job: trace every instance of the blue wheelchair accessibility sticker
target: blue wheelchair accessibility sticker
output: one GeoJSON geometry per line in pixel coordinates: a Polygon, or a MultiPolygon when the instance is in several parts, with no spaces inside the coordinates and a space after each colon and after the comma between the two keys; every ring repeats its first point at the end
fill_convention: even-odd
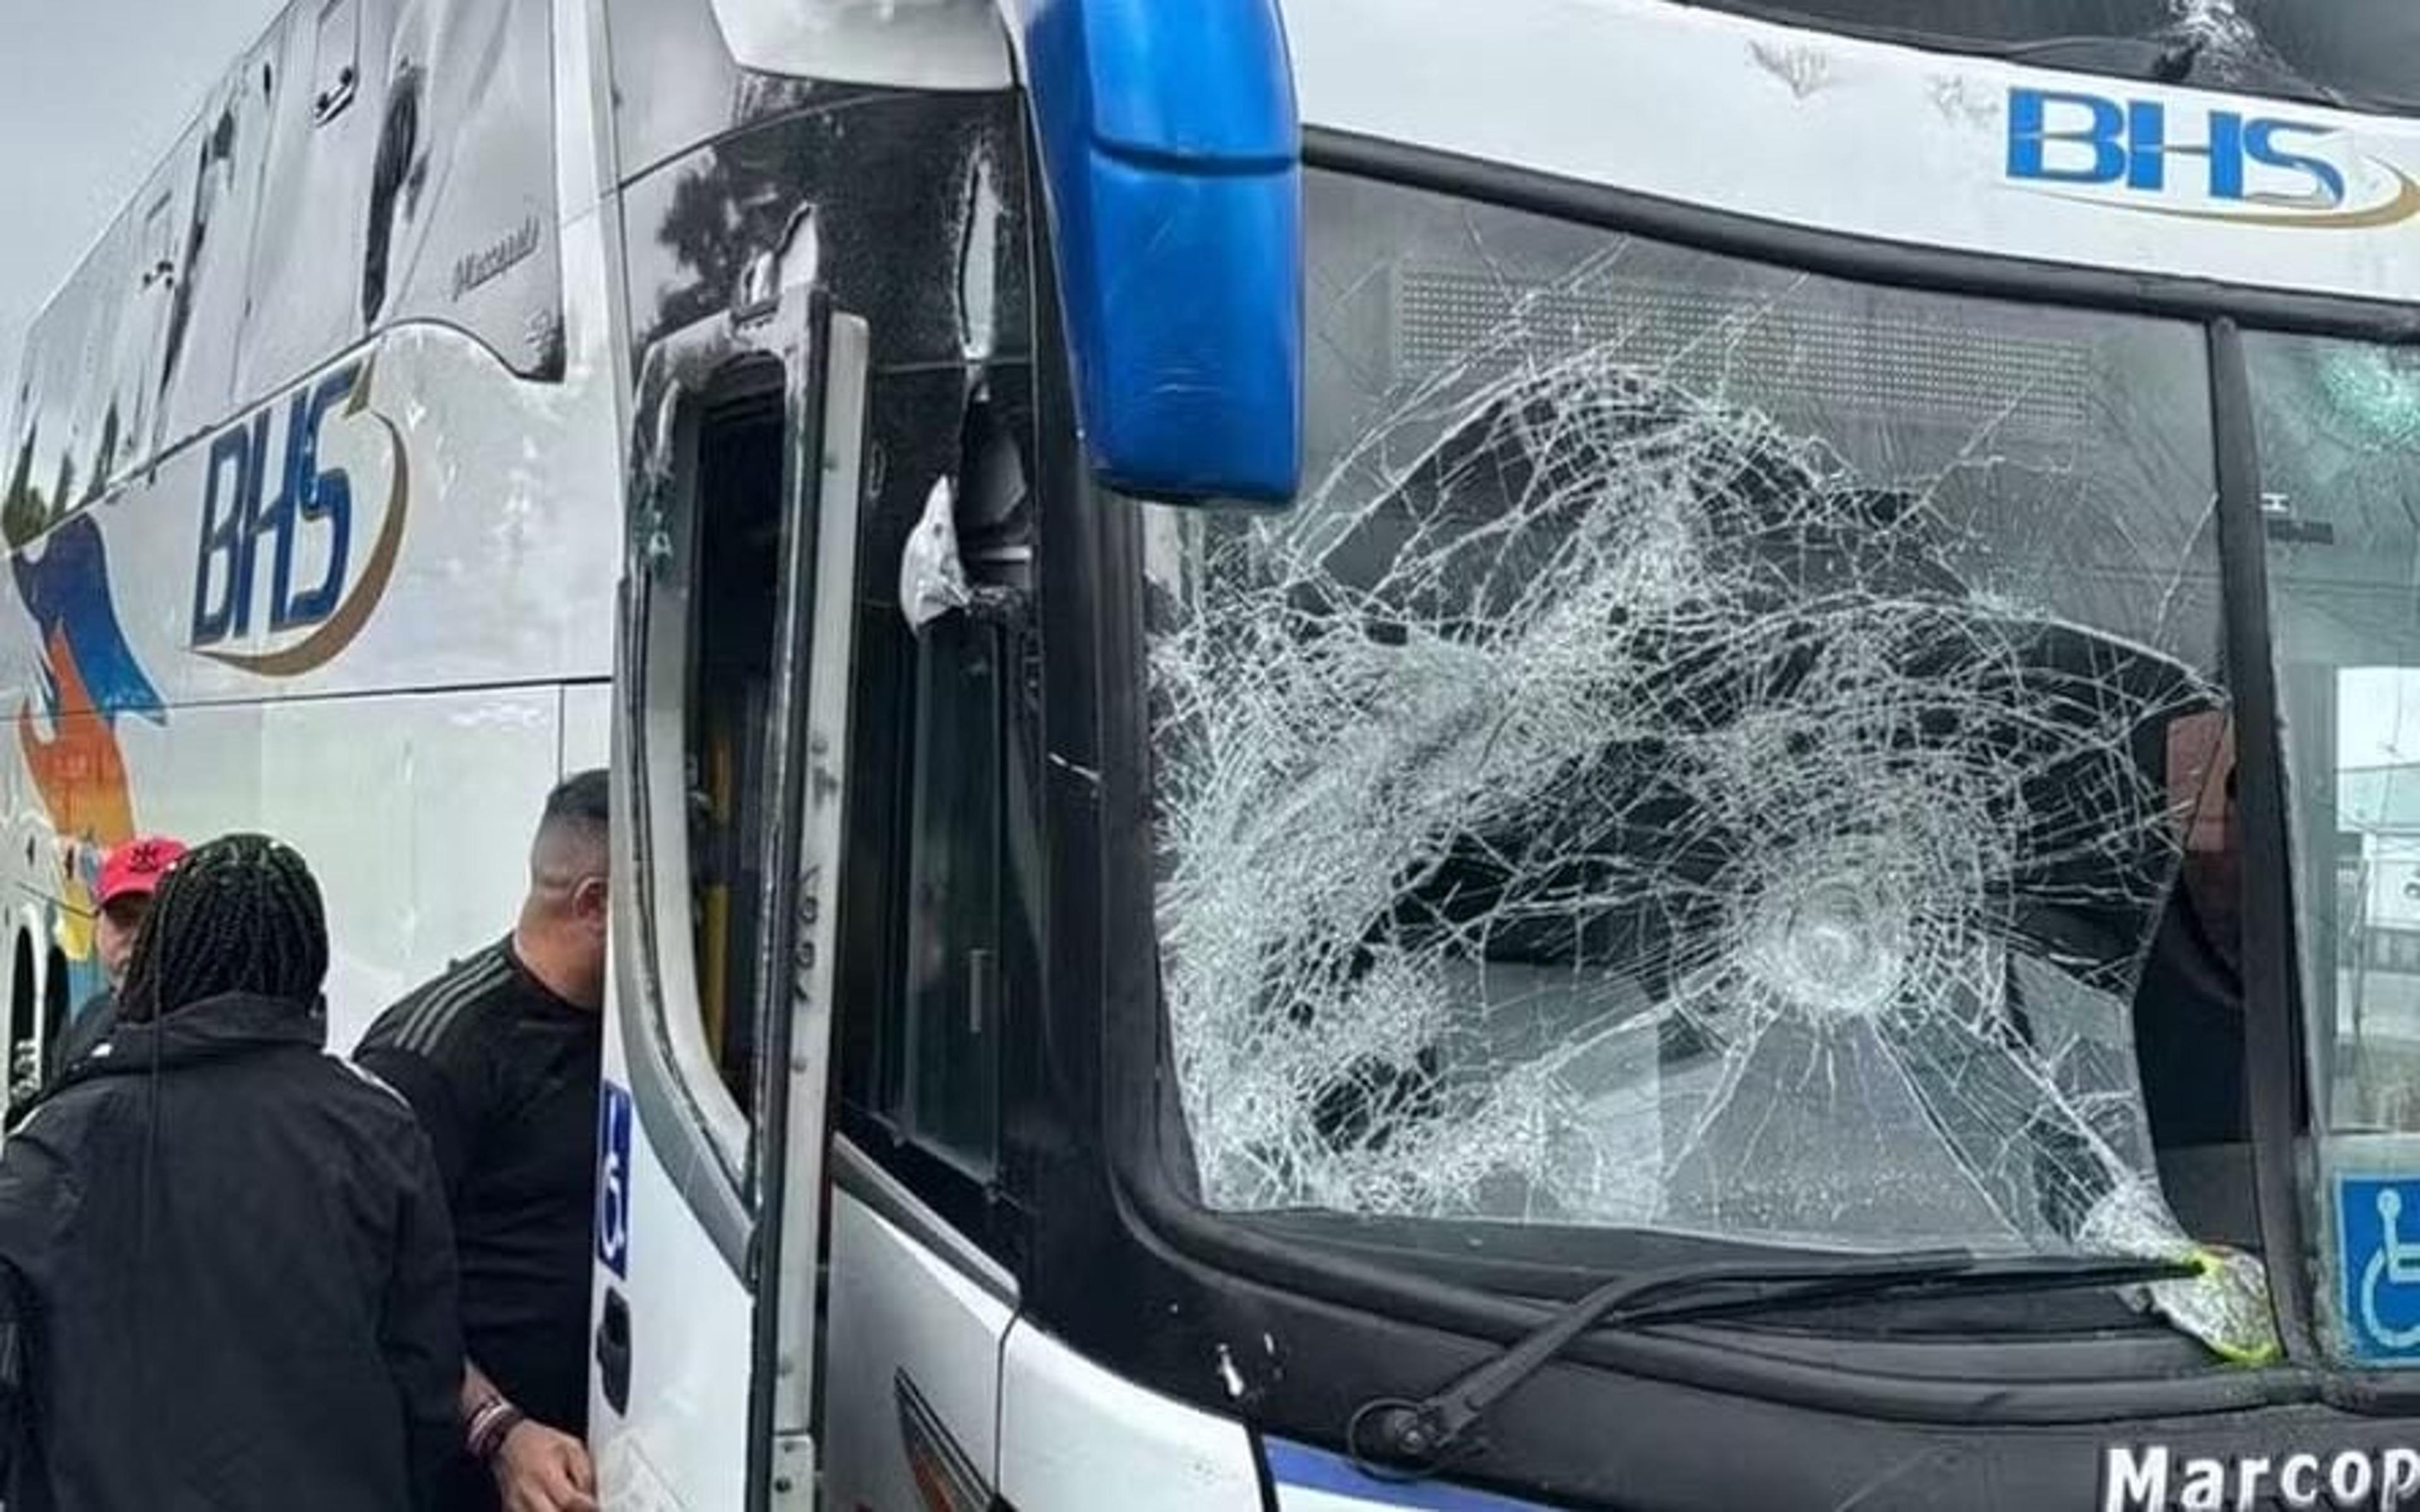
{"type": "Polygon", "coordinates": [[[2370,1364],[2420,1364],[2420,1177],[2346,1177],[2337,1181],[2337,1209],[2344,1324],[2352,1355],[2370,1364]]]}
{"type": "Polygon", "coordinates": [[[597,1189],[597,1242],[598,1258],[620,1278],[627,1280],[630,1193],[629,1148],[633,1110],[629,1092],[609,1081],[603,1084],[600,1108],[599,1164],[597,1189]]]}

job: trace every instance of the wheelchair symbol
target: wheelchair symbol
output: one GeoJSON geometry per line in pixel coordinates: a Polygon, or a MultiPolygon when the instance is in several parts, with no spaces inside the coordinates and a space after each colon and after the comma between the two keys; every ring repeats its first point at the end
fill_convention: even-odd
{"type": "Polygon", "coordinates": [[[628,1093],[609,1081],[602,1088],[597,1191],[597,1241],[598,1257],[618,1276],[627,1279],[630,1192],[629,1137],[632,1110],[628,1093]]]}
{"type": "Polygon", "coordinates": [[[2386,1286],[2420,1287],[2420,1244],[2405,1245],[2398,1231],[2402,1205],[2400,1193],[2395,1187],[2382,1187],[2375,1193],[2375,1207],[2381,1226],[2381,1242],[2365,1267],[2358,1290],[2362,1319],[2371,1337],[2390,1350],[2402,1351],[2420,1345],[2420,1322],[2405,1328],[2389,1327],[2382,1319],[2379,1304],[2381,1290],[2386,1286]]]}

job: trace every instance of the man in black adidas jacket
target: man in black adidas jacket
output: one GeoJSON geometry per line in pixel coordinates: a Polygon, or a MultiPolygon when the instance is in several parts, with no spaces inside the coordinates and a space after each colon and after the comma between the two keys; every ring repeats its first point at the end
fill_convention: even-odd
{"type": "Polygon", "coordinates": [[[603,769],[570,776],[549,795],[530,851],[528,889],[512,934],[456,965],[389,1010],[365,1034],[356,1059],[409,1100],[427,1131],[449,1200],[457,1244],[467,1361],[460,1403],[464,1453],[450,1475],[442,1512],[596,1512],[595,1476],[583,1442],[588,1402],[589,1314],[608,913],[610,783],[603,769]]]}
{"type": "Polygon", "coordinates": [[[455,1441],[455,1403],[462,1367],[452,1240],[438,1174],[413,1116],[394,1092],[323,1052],[327,942],[318,889],[298,855],[262,837],[239,836],[200,847],[168,873],[134,953],[115,1036],[39,1103],[0,1151],[0,1287],[23,1345],[8,1512],[415,1512],[427,1506],[455,1441]]]}

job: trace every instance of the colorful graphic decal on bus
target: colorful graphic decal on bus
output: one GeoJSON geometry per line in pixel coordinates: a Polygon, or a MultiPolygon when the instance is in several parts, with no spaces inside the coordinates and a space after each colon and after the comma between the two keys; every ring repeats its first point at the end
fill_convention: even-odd
{"type": "Polygon", "coordinates": [[[2397,224],[2420,214],[2420,183],[2394,165],[2359,151],[2346,131],[2319,123],[2139,99],[2121,100],[2088,92],[2017,87],[2009,90],[2007,177],[2019,187],[2098,205],[2166,216],[2280,228],[2372,229],[2397,224]]]}
{"type": "Polygon", "coordinates": [[[400,428],[370,407],[374,363],[365,359],[347,364],[216,436],[209,443],[195,564],[189,643],[200,656],[268,679],[295,677],[324,666],[349,645],[372,617],[393,577],[409,512],[411,471],[400,428]],[[351,467],[321,465],[322,449],[334,440],[356,455],[365,442],[386,458],[382,482],[351,467]],[[354,551],[364,533],[375,531],[357,564],[354,551]]]}
{"type": "Polygon", "coordinates": [[[60,921],[59,943],[71,963],[90,958],[92,889],[101,855],[136,833],[126,767],[116,731],[119,717],[129,715],[163,724],[165,705],[132,653],[113,604],[104,539],[93,516],[73,516],[48,534],[38,553],[23,552],[12,559],[12,579],[18,598],[36,625],[41,645],[41,720],[28,697],[17,711],[18,745],[56,834],[63,841],[63,897],[70,908],[60,921]]]}

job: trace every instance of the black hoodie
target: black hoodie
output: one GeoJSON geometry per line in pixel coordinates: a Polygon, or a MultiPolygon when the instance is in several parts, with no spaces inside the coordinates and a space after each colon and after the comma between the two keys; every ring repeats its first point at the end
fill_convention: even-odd
{"type": "Polygon", "coordinates": [[[8,1512],[401,1512],[427,1505],[453,1448],[461,1364],[453,1244],[438,1177],[417,1120],[392,1091],[324,1052],[324,1018],[302,1004],[234,995],[196,1003],[155,1024],[122,1024],[101,1054],[72,1068],[0,1149],[0,1293],[26,1315],[24,1428],[9,1476],[8,1512]]]}

